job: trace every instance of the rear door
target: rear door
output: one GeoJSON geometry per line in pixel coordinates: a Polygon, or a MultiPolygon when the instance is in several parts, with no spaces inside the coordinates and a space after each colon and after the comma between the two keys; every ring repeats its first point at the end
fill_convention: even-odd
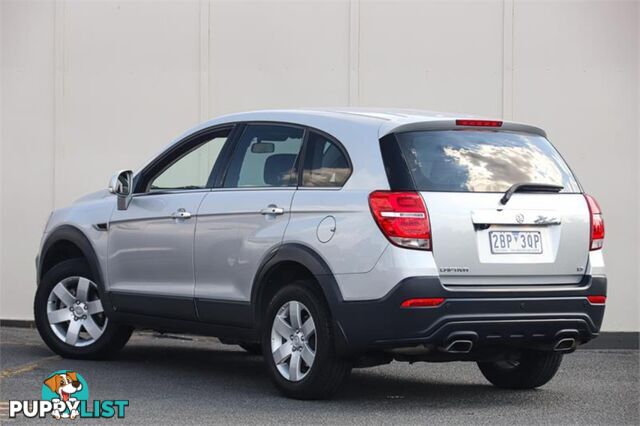
{"type": "Polygon", "coordinates": [[[279,124],[247,124],[241,132],[224,175],[213,190],[206,195],[199,209],[195,238],[195,271],[196,281],[195,294],[199,318],[203,321],[233,325],[248,325],[250,321],[249,303],[253,281],[258,268],[269,252],[281,243],[290,215],[291,202],[297,185],[297,164],[304,137],[304,128],[279,124]]]}
{"type": "Polygon", "coordinates": [[[585,199],[577,182],[559,154],[544,137],[536,134],[477,129],[408,132],[395,135],[416,187],[424,198],[431,220],[434,258],[438,266],[443,284],[454,285],[479,285],[566,284],[579,282],[587,267],[589,239],[589,214],[585,199]],[[512,185],[524,182],[562,186],[560,192],[545,192],[535,188],[513,194],[505,204],[500,201],[512,185]]]}

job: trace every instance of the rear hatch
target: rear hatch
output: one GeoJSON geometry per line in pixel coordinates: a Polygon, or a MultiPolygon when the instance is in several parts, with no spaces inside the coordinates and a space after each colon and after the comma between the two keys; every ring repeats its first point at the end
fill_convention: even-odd
{"type": "Polygon", "coordinates": [[[432,250],[443,284],[451,286],[482,285],[535,285],[572,284],[581,281],[587,267],[590,232],[590,216],[587,204],[578,183],[562,158],[545,137],[535,133],[466,127],[461,129],[408,131],[395,134],[394,139],[409,172],[411,183],[424,199],[431,223],[432,250]],[[505,197],[510,188],[517,190],[505,197]],[[518,186],[524,183],[536,184],[518,186]]]}

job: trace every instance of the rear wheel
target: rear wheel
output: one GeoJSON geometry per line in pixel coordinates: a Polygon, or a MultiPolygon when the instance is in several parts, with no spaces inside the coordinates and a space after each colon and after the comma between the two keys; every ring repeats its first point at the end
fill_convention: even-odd
{"type": "Polygon", "coordinates": [[[539,387],[550,381],[554,376],[558,370],[562,360],[562,354],[557,352],[530,350],[522,350],[519,355],[511,359],[493,362],[478,362],[480,370],[487,380],[497,387],[511,389],[531,389],[539,387]]]}
{"type": "Polygon", "coordinates": [[[335,352],[334,336],[329,310],[324,299],[312,282],[300,280],[285,287],[275,294],[267,306],[262,337],[262,346],[265,360],[273,382],[284,395],[298,399],[327,399],[337,392],[351,371],[351,361],[339,357],[335,352]]]}
{"type": "Polygon", "coordinates": [[[107,316],[101,301],[97,283],[86,263],[81,259],[71,259],[57,264],[46,273],[37,289],[34,304],[35,322],[40,335],[49,348],[61,356],[69,358],[92,359],[105,358],[115,354],[125,345],[131,334],[131,328],[113,323],[107,316]]]}

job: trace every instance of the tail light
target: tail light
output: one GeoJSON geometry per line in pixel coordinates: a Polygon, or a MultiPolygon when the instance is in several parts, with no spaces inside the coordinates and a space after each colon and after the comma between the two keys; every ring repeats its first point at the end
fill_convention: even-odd
{"type": "Polygon", "coordinates": [[[401,247],[426,250],[431,250],[431,229],[427,209],[419,193],[414,192],[374,191],[369,196],[369,205],[375,221],[385,236],[394,244],[401,247]]]}
{"type": "Polygon", "coordinates": [[[603,247],[605,232],[605,226],[600,207],[596,200],[592,196],[585,194],[585,197],[589,208],[590,216],[590,250],[597,250],[603,247]]]}

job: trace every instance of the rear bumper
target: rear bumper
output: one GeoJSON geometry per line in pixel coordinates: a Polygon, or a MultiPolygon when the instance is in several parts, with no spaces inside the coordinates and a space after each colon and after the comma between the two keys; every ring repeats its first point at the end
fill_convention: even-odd
{"type": "Polygon", "coordinates": [[[457,339],[473,340],[473,348],[503,346],[545,348],[552,349],[561,338],[574,338],[578,344],[587,342],[598,335],[604,314],[604,305],[593,305],[587,301],[587,295],[606,295],[607,279],[603,276],[585,276],[580,284],[569,288],[546,290],[539,287],[534,290],[488,291],[452,291],[442,285],[437,277],[413,277],[403,280],[385,298],[373,301],[343,302],[334,307],[337,331],[341,334],[349,352],[358,352],[425,345],[431,347],[444,348],[457,339]],[[442,305],[432,308],[401,308],[401,303],[409,298],[441,297],[446,299],[442,305]]]}

